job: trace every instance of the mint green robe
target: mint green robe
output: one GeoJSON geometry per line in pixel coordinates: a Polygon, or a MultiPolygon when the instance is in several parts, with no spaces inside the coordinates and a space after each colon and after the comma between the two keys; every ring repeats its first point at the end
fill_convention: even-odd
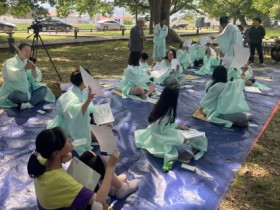
{"type": "Polygon", "coordinates": [[[159,23],[154,26],[154,37],[153,41],[154,43],[153,54],[153,58],[164,58],[166,55],[166,38],[168,34],[168,27],[166,25],[160,26],[160,23],[159,23]]]}
{"type": "MultiPolygon", "coordinates": [[[[175,77],[179,79],[180,78],[184,76],[183,71],[183,69],[181,65],[178,71],[177,69],[174,73],[171,74],[171,72],[172,68],[171,63],[168,59],[165,59],[161,61],[161,63],[164,67],[168,69],[168,71],[160,77],[158,78],[154,78],[154,82],[157,84],[163,84],[163,83],[167,78],[171,77],[175,77]]],[[[175,57],[174,59],[176,59],[175,57]]]]}
{"type": "Polygon", "coordinates": [[[135,86],[142,87],[143,89],[148,91],[149,89],[148,85],[147,85],[150,81],[150,77],[147,73],[145,69],[144,69],[140,66],[134,66],[128,65],[128,66],[124,71],[124,75],[118,86],[118,88],[121,92],[122,91],[123,96],[127,96],[130,95],[131,88],[135,86]]]}
{"type": "Polygon", "coordinates": [[[191,66],[193,66],[193,62],[192,62],[190,54],[185,50],[179,49],[177,52],[177,58],[179,61],[181,65],[184,69],[188,69],[191,66]]]}
{"type": "Polygon", "coordinates": [[[219,65],[220,61],[220,59],[218,59],[212,56],[204,56],[204,65],[197,71],[195,71],[196,74],[203,75],[212,75],[213,73],[214,68],[219,65]]]}
{"type": "Polygon", "coordinates": [[[194,63],[194,62],[197,58],[197,44],[192,44],[189,49],[190,59],[191,57],[191,62],[194,63]]]}
{"type": "MultiPolygon", "coordinates": [[[[161,122],[157,121],[151,124],[145,129],[135,130],[134,134],[135,138],[135,143],[138,148],[142,148],[147,150],[151,154],[157,157],[164,158],[164,164],[169,161],[178,159],[178,149],[185,146],[184,141],[185,138],[181,132],[178,128],[177,124],[173,123],[166,124],[167,121],[163,119],[161,122]]],[[[200,138],[195,138],[193,142],[192,139],[189,143],[191,147],[201,151],[200,155],[194,159],[199,159],[207,149],[207,137],[202,137],[200,138]]]]}
{"type": "Polygon", "coordinates": [[[94,112],[94,108],[92,103],[90,103],[86,112],[84,114],[82,111],[82,106],[87,99],[87,91],[81,92],[77,86],[73,85],[67,92],[61,95],[57,101],[57,115],[52,121],[48,123],[47,128],[52,128],[58,126],[62,128],[66,135],[72,139],[72,141],[78,140],[83,138],[87,138],[87,144],[78,146],[74,148],[80,155],[84,152],[92,149],[91,144],[92,140],[91,136],[90,123],[90,119],[89,114],[94,112]]]}
{"type": "MultiPolygon", "coordinates": [[[[12,92],[16,91],[20,91],[28,95],[28,101],[31,97],[30,89],[35,90],[41,87],[46,85],[39,82],[42,80],[42,75],[40,69],[36,66],[37,77],[36,79],[33,77],[31,69],[25,71],[24,67],[27,63],[27,60],[22,61],[17,54],[14,57],[7,60],[6,61],[3,66],[2,74],[4,82],[0,89],[0,106],[9,108],[18,106],[7,98],[12,92]]],[[[55,96],[48,87],[47,89],[47,93],[44,98],[45,101],[51,102],[55,102],[55,96]]]]}
{"type": "MultiPolygon", "coordinates": [[[[245,99],[243,90],[245,86],[245,81],[241,79],[237,79],[226,83],[217,83],[209,88],[208,92],[206,92],[202,99],[200,103],[200,107],[203,108],[203,112],[205,113],[208,120],[210,122],[222,125],[226,127],[232,127],[232,122],[219,118],[219,114],[231,114],[250,111],[250,109],[245,99]]],[[[211,85],[213,81],[211,80],[206,83],[206,90],[211,85]]]]}
{"type": "Polygon", "coordinates": [[[206,54],[206,45],[197,45],[196,54],[196,60],[199,60],[204,58],[206,54]]]}
{"type": "Polygon", "coordinates": [[[236,45],[240,47],[243,47],[243,43],[242,39],[243,39],[242,35],[238,27],[235,25],[231,23],[228,23],[226,27],[224,28],[223,32],[218,35],[217,35],[216,39],[222,52],[224,55],[224,57],[234,57],[234,50],[233,46],[236,45]]]}

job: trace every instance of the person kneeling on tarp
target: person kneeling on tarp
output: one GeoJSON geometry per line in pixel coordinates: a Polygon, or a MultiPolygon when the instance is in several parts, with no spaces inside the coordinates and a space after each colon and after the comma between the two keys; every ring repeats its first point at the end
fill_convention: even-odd
{"type": "Polygon", "coordinates": [[[98,172],[103,180],[99,189],[95,192],[83,186],[79,183],[62,168],[62,163],[66,162],[71,159],[71,152],[73,148],[71,141],[67,138],[63,132],[58,126],[52,129],[47,129],[40,132],[36,138],[36,149],[29,159],[27,169],[30,176],[34,178],[35,190],[38,203],[39,209],[79,209],[83,210],[96,202],[106,205],[106,201],[109,191],[114,189],[115,196],[119,199],[122,199],[137,189],[137,180],[127,181],[125,173],[118,177],[114,174],[115,168],[119,158],[120,153],[116,149],[105,165],[100,156],[96,156],[92,151],[86,151],[80,158],[80,160],[98,172]],[[42,157],[37,157],[39,155],[42,157]]]}
{"type": "Polygon", "coordinates": [[[146,129],[136,130],[134,134],[135,136],[135,142],[137,147],[146,149],[150,153],[157,157],[164,158],[164,164],[170,161],[173,161],[182,158],[184,162],[188,162],[191,158],[198,159],[202,156],[207,149],[207,138],[204,136],[192,139],[186,139],[182,133],[182,130],[188,130],[188,127],[181,125],[177,125],[175,122],[176,116],[177,104],[179,93],[179,89],[173,86],[169,86],[164,89],[158,101],[155,105],[152,111],[149,116],[148,120],[150,124],[146,129]]]}
{"type": "Polygon", "coordinates": [[[200,106],[203,110],[203,112],[208,120],[210,122],[222,125],[226,127],[231,127],[233,124],[239,126],[248,126],[248,123],[252,116],[251,114],[247,113],[250,109],[245,99],[244,92],[243,92],[245,84],[245,75],[247,68],[242,69],[241,79],[237,79],[233,81],[227,81],[227,69],[223,66],[220,65],[215,68],[213,72],[212,79],[207,82],[205,94],[200,103],[200,106]]]}

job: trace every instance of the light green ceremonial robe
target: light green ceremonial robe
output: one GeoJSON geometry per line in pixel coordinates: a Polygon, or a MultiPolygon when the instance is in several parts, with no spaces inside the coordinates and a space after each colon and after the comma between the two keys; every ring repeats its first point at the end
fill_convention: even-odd
{"type": "Polygon", "coordinates": [[[226,27],[224,28],[223,32],[218,35],[217,35],[216,39],[222,52],[224,55],[224,57],[234,57],[234,50],[233,46],[236,45],[240,47],[244,46],[243,45],[242,39],[243,39],[242,35],[240,31],[237,26],[231,23],[228,23],[226,27]]]}
{"type": "MultiPolygon", "coordinates": [[[[135,142],[137,147],[146,149],[149,153],[157,157],[164,158],[164,164],[169,161],[178,159],[178,153],[177,149],[184,146],[184,140],[185,138],[177,127],[177,124],[173,123],[166,124],[167,121],[164,119],[160,122],[159,120],[151,124],[145,129],[135,130],[134,134],[135,138],[135,142]]],[[[196,159],[200,158],[207,149],[207,140],[206,136],[201,138],[197,138],[193,141],[190,141],[190,146],[199,150],[203,152],[196,159]]]]}
{"type": "Polygon", "coordinates": [[[192,44],[189,49],[189,53],[191,58],[191,62],[194,63],[195,59],[196,61],[197,55],[197,44],[192,44]]]}
{"type": "Polygon", "coordinates": [[[213,73],[214,68],[219,65],[220,61],[220,59],[218,59],[212,56],[204,56],[204,65],[197,71],[195,71],[196,74],[205,75],[212,75],[213,73]]]}
{"type": "Polygon", "coordinates": [[[87,99],[87,91],[81,92],[77,86],[73,85],[67,92],[60,96],[57,102],[57,115],[52,121],[48,123],[47,128],[52,128],[58,126],[62,128],[66,135],[72,139],[72,141],[78,140],[83,138],[87,138],[87,144],[75,147],[74,148],[80,155],[84,152],[92,149],[91,144],[92,140],[91,136],[90,123],[90,118],[89,114],[94,112],[94,108],[92,103],[90,103],[86,112],[84,114],[82,111],[82,106],[87,99]]]}
{"type": "MultiPolygon", "coordinates": [[[[165,59],[161,61],[162,66],[163,66],[169,70],[164,74],[158,78],[154,78],[154,82],[157,84],[163,84],[164,81],[169,77],[173,77],[180,78],[184,76],[185,75],[181,73],[183,72],[182,66],[177,70],[175,72],[171,73],[171,70],[175,68],[176,67],[172,67],[171,63],[172,63],[172,61],[170,62],[168,59],[165,59]]],[[[174,58],[174,59],[178,60],[175,58],[174,58]]],[[[176,60],[175,64],[177,62],[176,60]]],[[[179,64],[179,61],[178,62],[179,64]]]]}
{"type": "Polygon", "coordinates": [[[141,87],[145,90],[149,90],[149,88],[147,84],[148,83],[150,82],[150,77],[144,69],[143,71],[143,68],[139,66],[134,66],[128,65],[128,66],[124,71],[124,75],[122,79],[119,84],[118,89],[121,91],[124,96],[130,95],[130,91],[132,87],[136,86],[141,87]]]}
{"type": "Polygon", "coordinates": [[[156,58],[162,58],[166,56],[166,38],[168,34],[168,27],[166,25],[160,26],[160,23],[154,26],[154,36],[153,43],[154,41],[153,57],[156,58]]]}
{"type": "Polygon", "coordinates": [[[196,59],[199,60],[204,58],[206,54],[206,45],[197,45],[196,59]]]}
{"type": "Polygon", "coordinates": [[[243,91],[245,84],[244,80],[238,79],[231,82],[223,83],[217,83],[209,88],[208,87],[212,84],[212,80],[208,81],[206,85],[206,90],[208,89],[208,92],[206,92],[200,103],[200,107],[202,107],[208,121],[214,123],[222,125],[226,127],[232,127],[232,122],[219,118],[219,114],[231,114],[250,111],[250,109],[245,99],[243,91]]]}
{"type": "Polygon", "coordinates": [[[190,55],[187,51],[180,49],[177,52],[177,58],[179,61],[182,67],[185,69],[190,68],[188,67],[193,66],[193,63],[191,59],[190,55]]]}
{"type": "MultiPolygon", "coordinates": [[[[24,67],[27,63],[27,60],[22,61],[17,54],[14,57],[9,59],[4,63],[2,73],[3,78],[4,82],[0,90],[0,106],[9,108],[18,106],[7,98],[13,91],[19,91],[28,95],[28,101],[31,97],[31,92],[41,87],[46,85],[39,82],[42,80],[42,75],[40,69],[36,67],[37,76],[36,80],[33,76],[31,69],[25,71],[24,67]]],[[[55,102],[55,96],[48,87],[47,89],[47,93],[44,98],[45,101],[51,102],[55,102]]]]}

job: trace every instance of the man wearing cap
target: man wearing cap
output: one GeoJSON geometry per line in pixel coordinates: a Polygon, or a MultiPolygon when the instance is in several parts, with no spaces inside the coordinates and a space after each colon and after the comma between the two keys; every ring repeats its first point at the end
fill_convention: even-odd
{"type": "Polygon", "coordinates": [[[144,35],[143,29],[144,23],[144,19],[142,18],[138,18],[137,21],[136,26],[132,27],[130,33],[129,48],[131,52],[133,51],[137,51],[141,53],[139,54],[142,54],[143,48],[143,41],[147,40],[146,39],[144,35]]]}
{"type": "Polygon", "coordinates": [[[243,46],[242,35],[238,27],[228,21],[228,17],[221,17],[220,20],[220,24],[222,28],[222,30],[220,34],[216,37],[217,42],[223,54],[223,57],[234,57],[234,50],[233,46],[236,45],[240,47],[242,47],[243,46]]]}

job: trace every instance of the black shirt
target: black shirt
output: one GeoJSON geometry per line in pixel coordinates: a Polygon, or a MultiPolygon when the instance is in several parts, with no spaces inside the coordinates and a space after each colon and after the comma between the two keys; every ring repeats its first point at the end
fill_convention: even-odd
{"type": "Polygon", "coordinates": [[[250,43],[262,43],[262,39],[263,39],[266,33],[265,34],[265,30],[263,26],[259,26],[258,28],[252,27],[251,27],[249,31],[249,35],[250,43]]]}

